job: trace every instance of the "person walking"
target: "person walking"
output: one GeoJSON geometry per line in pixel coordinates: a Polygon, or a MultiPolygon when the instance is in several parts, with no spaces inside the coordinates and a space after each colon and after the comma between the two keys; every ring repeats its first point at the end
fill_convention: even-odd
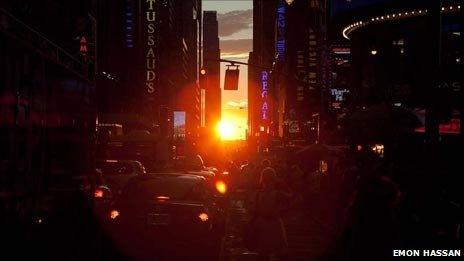
{"type": "Polygon", "coordinates": [[[399,238],[397,208],[400,201],[401,195],[399,188],[391,179],[385,176],[375,177],[370,176],[361,180],[357,190],[356,196],[353,201],[349,211],[347,223],[348,232],[346,245],[345,260],[380,260],[392,260],[391,251],[399,242],[399,238]]]}
{"type": "Polygon", "coordinates": [[[249,209],[250,219],[250,225],[247,232],[250,236],[248,241],[254,245],[249,248],[252,248],[270,260],[278,260],[283,257],[286,249],[286,242],[285,233],[281,217],[281,214],[289,196],[285,192],[277,190],[278,181],[276,173],[273,168],[267,167],[261,173],[259,190],[256,194],[255,199],[252,205],[249,209]]]}

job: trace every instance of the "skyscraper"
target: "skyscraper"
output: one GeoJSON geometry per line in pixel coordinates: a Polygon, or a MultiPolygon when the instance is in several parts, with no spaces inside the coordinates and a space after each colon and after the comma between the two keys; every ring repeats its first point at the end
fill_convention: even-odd
{"type": "Polygon", "coordinates": [[[326,31],[325,14],[326,10],[326,0],[315,0],[311,1],[297,0],[292,1],[278,0],[274,1],[254,0],[253,35],[253,51],[250,55],[249,63],[263,67],[251,67],[249,75],[249,137],[252,144],[257,140],[257,144],[280,138],[295,140],[309,141],[314,139],[307,130],[312,128],[310,122],[314,120],[312,115],[320,112],[321,90],[329,74],[324,63],[327,58],[325,53],[326,31]]]}
{"type": "Polygon", "coordinates": [[[209,133],[214,133],[215,128],[221,119],[221,99],[220,76],[220,61],[219,63],[220,55],[218,31],[217,11],[205,11],[203,19],[203,57],[204,59],[203,64],[207,69],[207,83],[205,87],[205,126],[208,130],[209,133]]]}
{"type": "MultiPolygon", "coordinates": [[[[174,104],[173,109],[179,114],[185,113],[185,133],[176,133],[174,134],[182,137],[175,137],[177,140],[182,141],[184,135],[186,143],[195,147],[198,142],[200,126],[200,89],[198,80],[201,58],[201,17],[202,9],[200,0],[194,0],[184,1],[180,0],[176,2],[177,22],[177,44],[175,51],[171,57],[177,60],[173,66],[173,80],[175,83],[174,104]]],[[[176,146],[181,146],[180,142],[176,146]]]]}
{"type": "MultiPolygon", "coordinates": [[[[272,121],[273,116],[272,111],[275,106],[275,91],[270,80],[266,81],[266,90],[263,94],[263,83],[261,77],[263,73],[269,73],[268,71],[258,67],[250,66],[248,78],[248,101],[249,105],[248,112],[249,130],[248,139],[251,147],[257,146],[258,138],[263,136],[272,121]]],[[[275,56],[276,12],[276,5],[277,1],[255,0],[253,2],[253,50],[249,56],[249,63],[255,65],[272,68],[275,56]]]]}
{"type": "MultiPolygon", "coordinates": [[[[25,213],[32,213],[32,208],[44,194],[51,197],[50,188],[51,180],[70,180],[71,176],[87,175],[93,167],[94,158],[96,113],[94,71],[94,51],[89,43],[93,43],[95,34],[93,18],[95,14],[91,1],[73,1],[51,0],[45,5],[36,1],[10,0],[12,1],[0,1],[0,122],[0,173],[2,190],[13,195],[27,191],[21,198],[14,201],[24,207],[25,213]]],[[[61,193],[57,193],[52,201],[57,202],[61,193]]],[[[68,183],[64,182],[57,186],[64,186],[68,183]]]]}
{"type": "Polygon", "coordinates": [[[200,92],[198,82],[198,76],[201,54],[200,46],[201,38],[201,0],[148,1],[136,0],[130,0],[115,3],[102,0],[100,4],[100,20],[99,25],[104,33],[99,36],[101,41],[99,52],[102,59],[100,66],[101,71],[114,76],[115,80],[108,81],[107,77],[102,77],[100,83],[103,108],[106,113],[123,113],[133,118],[142,118],[149,123],[134,128],[147,128],[152,132],[157,132],[167,139],[173,136],[173,115],[176,110],[185,114],[185,133],[179,133],[183,141],[187,139],[192,143],[198,136],[200,120],[200,92]]]}

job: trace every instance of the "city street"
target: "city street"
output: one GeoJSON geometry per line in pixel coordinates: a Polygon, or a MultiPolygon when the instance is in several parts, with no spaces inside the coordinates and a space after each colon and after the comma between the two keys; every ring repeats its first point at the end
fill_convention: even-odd
{"type": "Polygon", "coordinates": [[[464,256],[464,128],[463,53],[464,41],[462,0],[76,0],[0,0],[0,260],[136,261],[140,260],[271,261],[397,261],[407,257],[464,256]]]}

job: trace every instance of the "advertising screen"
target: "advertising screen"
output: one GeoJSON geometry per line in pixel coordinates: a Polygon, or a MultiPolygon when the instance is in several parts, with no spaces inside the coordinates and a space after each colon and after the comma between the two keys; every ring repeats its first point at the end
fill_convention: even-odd
{"type": "Polygon", "coordinates": [[[177,140],[185,140],[186,128],[185,129],[186,121],[186,112],[184,111],[174,111],[174,139],[177,140]]]}

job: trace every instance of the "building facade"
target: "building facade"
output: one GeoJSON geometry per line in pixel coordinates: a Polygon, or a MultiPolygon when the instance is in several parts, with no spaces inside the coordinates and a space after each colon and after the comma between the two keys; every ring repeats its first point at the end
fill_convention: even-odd
{"type": "Polygon", "coordinates": [[[415,131],[421,132],[434,130],[436,138],[438,134],[447,135],[457,134],[461,131],[460,126],[460,120],[462,113],[462,82],[459,77],[462,73],[462,36],[462,13],[459,1],[448,1],[435,5],[430,1],[379,1],[357,8],[349,9],[338,16],[340,27],[338,31],[339,37],[343,37],[350,45],[352,57],[352,63],[350,72],[352,76],[350,80],[353,94],[353,103],[359,106],[367,106],[381,104],[396,106],[415,111],[425,126],[415,131]]]}
{"type": "Polygon", "coordinates": [[[315,142],[317,138],[317,123],[319,119],[324,89],[330,84],[330,71],[327,44],[327,1],[286,1],[282,0],[274,1],[262,1],[256,0],[254,4],[254,30],[253,51],[250,55],[250,63],[258,65],[268,69],[253,68],[250,73],[249,80],[249,132],[250,141],[256,140],[254,144],[266,143],[272,140],[311,142],[315,142]]]}
{"type": "Polygon", "coordinates": [[[221,119],[221,101],[220,70],[220,61],[219,63],[220,55],[218,31],[217,11],[205,11],[203,19],[203,64],[207,71],[207,77],[205,89],[205,126],[210,137],[216,137],[216,129],[221,119]]]}
{"type": "Polygon", "coordinates": [[[267,142],[271,129],[271,123],[275,121],[273,112],[275,108],[276,93],[272,85],[271,70],[275,57],[276,29],[277,1],[253,0],[253,50],[249,55],[249,64],[256,65],[248,67],[248,135],[247,139],[250,146],[254,149],[262,147],[262,143],[267,142]]]}
{"type": "Polygon", "coordinates": [[[46,6],[36,1],[15,1],[0,2],[0,168],[0,186],[2,191],[9,191],[13,195],[24,195],[17,203],[22,205],[26,201],[34,202],[40,196],[50,192],[54,180],[69,181],[72,176],[86,175],[94,168],[96,118],[95,77],[95,51],[90,44],[95,41],[95,10],[93,1],[70,2],[66,1],[49,1],[46,6]],[[85,45],[84,36],[90,45],[85,45]]]}
{"type": "Polygon", "coordinates": [[[134,125],[130,129],[143,129],[159,136],[166,141],[175,141],[178,145],[189,146],[197,142],[199,133],[200,117],[200,91],[198,81],[198,73],[201,60],[201,0],[183,1],[178,0],[158,1],[128,0],[115,3],[111,1],[100,1],[100,25],[103,33],[99,36],[101,41],[99,51],[101,58],[99,69],[101,73],[105,72],[99,80],[100,91],[99,96],[104,112],[111,114],[125,114],[129,118],[139,118],[144,120],[139,124],[134,125]]]}

